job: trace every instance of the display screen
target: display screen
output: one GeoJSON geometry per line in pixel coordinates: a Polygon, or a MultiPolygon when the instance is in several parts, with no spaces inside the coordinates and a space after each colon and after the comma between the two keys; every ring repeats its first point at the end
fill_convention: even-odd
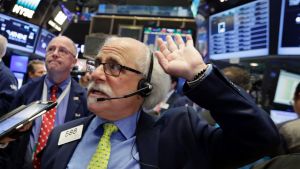
{"type": "Polygon", "coordinates": [[[8,47],[13,49],[27,52],[31,53],[33,52],[39,29],[39,27],[35,25],[14,18],[3,14],[0,14],[0,33],[7,38],[8,42],[8,47]]]}
{"type": "Polygon", "coordinates": [[[278,110],[271,110],[270,112],[270,116],[272,120],[273,120],[275,124],[278,124],[288,121],[295,119],[299,118],[298,117],[297,113],[293,112],[284,111],[278,110]]]}
{"type": "Polygon", "coordinates": [[[251,57],[269,55],[269,4],[268,0],[257,0],[222,12],[217,14],[211,15],[209,19],[209,54],[210,58],[215,60],[222,59],[236,58],[251,57]]]}
{"type": "Polygon", "coordinates": [[[46,51],[46,49],[49,43],[55,36],[55,35],[48,31],[44,29],[42,29],[40,33],[38,41],[36,46],[35,53],[36,55],[40,56],[45,57],[46,51]]]}
{"type": "Polygon", "coordinates": [[[87,60],[86,59],[82,59],[80,58],[78,59],[77,60],[76,66],[78,67],[78,71],[82,72],[86,72],[86,68],[87,70],[86,65],[87,60]]]}
{"type": "Polygon", "coordinates": [[[11,57],[10,66],[10,70],[14,72],[17,72],[26,73],[27,71],[28,57],[26,56],[12,55],[11,57]]]}
{"type": "Polygon", "coordinates": [[[278,44],[278,54],[281,55],[299,55],[300,51],[300,1],[290,0],[282,0],[282,5],[280,22],[280,26],[278,44]]]}
{"type": "Polygon", "coordinates": [[[170,35],[173,37],[177,34],[181,35],[184,41],[186,41],[186,36],[189,35],[193,36],[193,31],[190,29],[186,29],[168,28],[150,27],[145,27],[144,29],[143,42],[147,45],[149,46],[152,51],[156,50],[158,47],[156,43],[156,39],[158,38],[162,38],[165,42],[167,34],[168,35],[170,35]]]}
{"type": "Polygon", "coordinates": [[[20,73],[14,72],[13,73],[16,78],[18,82],[18,89],[20,89],[23,83],[24,77],[24,73],[20,73]]]}
{"type": "Polygon", "coordinates": [[[122,37],[130,37],[135,39],[141,41],[142,37],[143,29],[143,27],[139,26],[123,25],[119,25],[118,35],[122,37]]]}
{"type": "Polygon", "coordinates": [[[300,74],[297,74],[285,71],[286,70],[281,70],[279,75],[274,98],[274,103],[277,103],[281,104],[288,105],[290,106],[293,99],[294,94],[296,87],[300,81],[300,74]]]}

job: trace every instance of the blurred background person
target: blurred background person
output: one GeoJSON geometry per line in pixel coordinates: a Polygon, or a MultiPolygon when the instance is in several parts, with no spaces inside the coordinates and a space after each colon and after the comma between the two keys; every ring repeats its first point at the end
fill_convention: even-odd
{"type": "Polygon", "coordinates": [[[171,76],[171,82],[170,80],[171,85],[170,89],[164,100],[154,107],[153,112],[150,113],[156,115],[161,115],[166,111],[171,108],[179,107],[184,106],[193,106],[193,102],[188,98],[177,91],[178,83],[178,78],[173,76],[171,76]]]}
{"type": "MultiPolygon", "coordinates": [[[[283,124],[279,124],[278,126],[280,134],[283,136],[284,141],[283,148],[285,153],[300,153],[300,120],[298,117],[297,119],[285,122],[283,124]]],[[[300,116],[300,83],[298,83],[295,90],[293,100],[292,102],[294,111],[295,112],[300,116]]]]}
{"type": "Polygon", "coordinates": [[[28,63],[27,68],[27,74],[25,75],[25,79],[23,84],[27,83],[31,81],[32,81],[32,79],[40,77],[46,74],[47,73],[45,65],[45,62],[44,62],[40,60],[32,60],[28,63]]]}
{"type": "Polygon", "coordinates": [[[225,76],[231,81],[235,84],[242,88],[249,93],[252,85],[251,84],[250,80],[251,78],[250,73],[246,70],[240,67],[234,66],[230,66],[223,69],[222,70],[225,76]]]}
{"type": "Polygon", "coordinates": [[[4,36],[0,35],[0,83],[0,116],[7,113],[9,110],[9,108],[10,104],[14,97],[14,92],[17,91],[18,82],[14,75],[7,66],[3,63],[2,59],[5,55],[6,53],[7,43],[8,43],[6,38],[4,36]]]}
{"type": "Polygon", "coordinates": [[[79,84],[84,88],[87,88],[89,83],[91,80],[91,73],[89,72],[87,72],[82,76],[81,77],[79,80],[79,84]]]}

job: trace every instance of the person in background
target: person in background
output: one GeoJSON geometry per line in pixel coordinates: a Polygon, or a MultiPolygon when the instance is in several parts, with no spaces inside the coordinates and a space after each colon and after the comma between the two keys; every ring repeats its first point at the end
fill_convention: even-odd
{"type": "MultiPolygon", "coordinates": [[[[284,152],[287,153],[300,153],[300,120],[298,117],[297,119],[289,121],[279,125],[278,126],[280,134],[282,135],[285,143],[283,146],[284,146],[284,152]]],[[[300,83],[298,83],[295,89],[295,90],[293,98],[293,102],[292,104],[295,112],[300,116],[300,83]]]]}
{"type": "Polygon", "coordinates": [[[251,84],[250,79],[251,81],[250,73],[246,70],[242,68],[235,66],[230,66],[223,69],[222,70],[225,76],[231,81],[235,84],[242,88],[249,93],[252,85],[251,84]]]}
{"type": "Polygon", "coordinates": [[[47,73],[45,65],[45,62],[44,62],[40,60],[32,60],[28,63],[27,68],[27,74],[28,78],[27,82],[32,81],[32,79],[36,78],[41,77],[47,73]]]}
{"type": "Polygon", "coordinates": [[[166,36],[167,44],[161,38],[156,42],[161,50],[154,53],[157,59],[153,57],[148,47],[143,43],[131,38],[112,37],[106,40],[99,52],[93,65],[92,80],[88,88],[88,108],[94,115],[69,122],[54,129],[42,154],[42,169],[78,169],[89,168],[142,169],[158,168],[165,169],[185,168],[190,169],[215,169],[235,168],[246,163],[257,159],[267,154],[278,146],[280,141],[278,132],[274,124],[268,115],[252,101],[248,94],[232,85],[214,65],[204,63],[200,54],[194,46],[192,36],[187,36],[186,44],[180,35],[176,35],[174,42],[171,36],[166,36]],[[208,125],[204,120],[200,119],[194,109],[189,107],[176,108],[166,112],[156,121],[149,115],[142,110],[149,110],[159,103],[169,91],[168,74],[186,79],[183,91],[192,101],[210,110],[220,127],[216,128],[208,125]]]}
{"type": "Polygon", "coordinates": [[[22,104],[26,105],[34,101],[41,100],[49,100],[56,101],[58,105],[55,109],[52,109],[34,121],[32,127],[25,133],[15,141],[10,143],[7,148],[10,160],[4,168],[9,168],[9,167],[18,169],[27,168],[39,168],[40,164],[40,153],[47,142],[48,136],[54,126],[57,126],[69,121],[89,115],[87,108],[87,95],[86,90],[81,87],[76,81],[71,78],[70,73],[76,62],[77,49],[73,41],[67,37],[63,36],[59,36],[52,39],[47,47],[45,60],[47,72],[48,73],[40,78],[32,79],[32,81],[23,85],[17,93],[11,106],[12,110],[22,104]]]}
{"type": "Polygon", "coordinates": [[[167,95],[159,104],[154,107],[154,112],[150,112],[159,115],[161,115],[166,111],[169,109],[176,108],[174,107],[189,106],[193,106],[193,102],[189,100],[186,96],[180,94],[176,91],[177,87],[178,79],[177,77],[171,76],[171,87],[167,95]]]}
{"type": "Polygon", "coordinates": [[[79,83],[83,88],[87,88],[89,83],[90,83],[91,79],[91,73],[90,72],[86,72],[81,78],[80,76],[79,83]]]}
{"type": "Polygon", "coordinates": [[[17,92],[18,83],[17,79],[7,66],[3,63],[2,59],[5,55],[6,53],[7,43],[8,43],[6,38],[4,36],[0,35],[0,116],[1,116],[5,114],[9,111],[9,107],[11,102],[14,98],[14,94],[16,90],[17,92]]]}

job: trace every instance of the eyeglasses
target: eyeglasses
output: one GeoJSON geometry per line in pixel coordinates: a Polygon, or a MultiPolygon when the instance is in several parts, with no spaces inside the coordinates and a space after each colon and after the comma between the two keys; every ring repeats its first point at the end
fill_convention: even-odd
{"type": "Polygon", "coordinates": [[[51,46],[50,47],[46,49],[46,55],[50,55],[54,53],[56,50],[57,49],[58,49],[58,53],[60,56],[64,56],[71,55],[74,57],[75,57],[75,55],[67,49],[65,47],[61,47],[51,46]]]}
{"type": "Polygon", "coordinates": [[[88,60],[87,63],[87,71],[92,72],[98,67],[101,65],[103,65],[104,73],[111,76],[118,77],[120,74],[122,70],[127,70],[133,72],[137,74],[142,74],[141,72],[136,70],[129,67],[124,66],[117,63],[112,63],[114,62],[108,63],[103,63],[99,60],[97,59],[95,60],[88,60]]]}

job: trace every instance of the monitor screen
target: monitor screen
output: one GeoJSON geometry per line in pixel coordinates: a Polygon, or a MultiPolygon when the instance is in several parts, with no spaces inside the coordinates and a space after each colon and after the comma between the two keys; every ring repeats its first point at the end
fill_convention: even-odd
{"type": "Polygon", "coordinates": [[[270,110],[270,115],[271,119],[275,122],[273,123],[277,124],[281,123],[295,119],[299,118],[298,117],[297,113],[293,112],[284,111],[280,110],[270,110]]]}
{"type": "Polygon", "coordinates": [[[130,37],[135,39],[141,41],[142,38],[143,28],[142,26],[138,26],[126,25],[119,25],[118,34],[119,36],[124,37],[130,37]]]}
{"type": "Polygon", "coordinates": [[[278,54],[281,55],[299,55],[300,51],[300,31],[299,33],[300,25],[300,11],[299,4],[300,6],[300,1],[284,0],[282,0],[282,6],[280,18],[280,27],[279,31],[278,48],[278,54]]]}
{"type": "Polygon", "coordinates": [[[215,60],[224,59],[250,57],[264,56],[269,54],[269,0],[257,0],[219,13],[209,16],[209,54],[210,58],[215,60]]]}
{"type": "Polygon", "coordinates": [[[42,57],[45,57],[46,52],[46,48],[48,45],[48,43],[57,35],[55,35],[52,33],[44,29],[41,29],[41,30],[38,40],[35,51],[35,54],[42,57]]]}
{"type": "Polygon", "coordinates": [[[153,51],[157,49],[158,49],[158,47],[156,43],[156,39],[158,38],[162,38],[165,42],[167,34],[168,35],[174,36],[177,34],[181,35],[184,41],[186,40],[186,36],[189,35],[193,36],[193,31],[190,29],[169,28],[152,27],[145,27],[144,29],[143,42],[150,47],[151,50],[153,51]]]}
{"type": "Polygon", "coordinates": [[[85,59],[80,58],[78,59],[77,60],[76,66],[78,67],[78,71],[81,72],[86,72],[86,64],[87,60],[85,59]]]}
{"type": "Polygon", "coordinates": [[[33,52],[39,29],[39,27],[35,25],[29,23],[3,14],[0,14],[0,34],[1,34],[7,38],[8,42],[8,47],[13,49],[27,52],[31,53],[33,52]]]}
{"type": "Polygon", "coordinates": [[[93,58],[98,54],[99,50],[103,44],[105,40],[108,36],[109,35],[103,34],[90,34],[92,35],[88,35],[85,37],[84,52],[84,56],[87,57],[91,57],[93,58]]]}
{"type": "Polygon", "coordinates": [[[22,85],[24,78],[24,73],[13,72],[13,73],[15,76],[18,82],[18,89],[20,89],[22,85]]]}
{"type": "Polygon", "coordinates": [[[296,86],[300,81],[300,74],[293,73],[285,71],[286,70],[281,70],[279,74],[274,99],[274,103],[276,103],[290,106],[293,99],[294,94],[296,86]]]}
{"type": "Polygon", "coordinates": [[[10,70],[14,72],[19,72],[26,73],[27,71],[28,57],[26,56],[13,55],[11,56],[10,65],[10,70]]]}

